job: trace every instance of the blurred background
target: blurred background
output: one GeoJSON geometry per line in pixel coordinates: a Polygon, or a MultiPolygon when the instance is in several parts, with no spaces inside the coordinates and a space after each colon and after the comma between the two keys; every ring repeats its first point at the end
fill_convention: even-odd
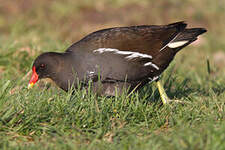
{"type": "Polygon", "coordinates": [[[225,27],[225,0],[0,0],[0,132],[0,149],[39,149],[128,149],[169,149],[179,150],[184,149],[219,149],[224,150],[225,116],[225,27]],[[105,28],[119,26],[162,24],[168,24],[178,21],[186,21],[189,27],[201,27],[206,28],[208,32],[200,36],[198,40],[178,53],[169,67],[162,75],[162,82],[170,98],[188,102],[183,105],[170,105],[173,107],[160,107],[160,97],[154,84],[148,85],[139,92],[130,96],[126,96],[112,98],[100,97],[96,99],[95,95],[87,94],[80,90],[71,99],[71,95],[44,81],[40,82],[31,90],[26,90],[30,78],[31,68],[34,59],[43,52],[52,51],[62,52],[73,43],[90,33],[105,28]],[[154,100],[159,102],[150,102],[154,100]]]}
{"type": "Polygon", "coordinates": [[[185,67],[190,70],[193,68],[192,64],[195,64],[194,71],[198,69],[206,69],[206,60],[208,58],[214,74],[224,75],[225,55],[225,0],[188,0],[184,1],[176,0],[160,0],[156,1],[150,0],[99,0],[97,1],[87,0],[5,0],[0,0],[0,72],[4,72],[15,78],[20,74],[24,75],[30,68],[35,57],[45,51],[63,51],[70,45],[91,32],[104,28],[119,26],[125,26],[147,24],[166,24],[178,21],[185,21],[190,25],[187,27],[204,27],[209,31],[200,37],[198,41],[184,50],[178,58],[182,64],[184,60],[185,67]],[[12,69],[5,69],[10,67],[12,69]]]}

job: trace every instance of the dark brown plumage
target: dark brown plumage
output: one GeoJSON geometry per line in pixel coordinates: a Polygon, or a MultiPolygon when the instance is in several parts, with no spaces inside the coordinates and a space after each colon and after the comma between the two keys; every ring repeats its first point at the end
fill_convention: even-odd
{"type": "Polygon", "coordinates": [[[71,46],[63,53],[58,53],[52,52],[44,53],[37,57],[33,65],[33,74],[37,74],[29,83],[33,85],[38,79],[45,78],[51,78],[61,88],[66,91],[70,88],[73,83],[76,88],[77,82],[77,78],[81,83],[85,87],[90,79],[93,83],[93,88],[98,94],[107,95],[115,95],[116,90],[120,93],[122,92],[123,88],[131,90],[140,88],[148,82],[156,80],[159,76],[168,66],[177,52],[197,39],[197,36],[207,31],[202,28],[195,28],[187,29],[185,22],[179,22],[168,25],[149,25],[111,28],[98,31],[90,34],[81,40],[75,43],[71,46]],[[99,78],[102,84],[98,84],[98,80],[99,78]]]}

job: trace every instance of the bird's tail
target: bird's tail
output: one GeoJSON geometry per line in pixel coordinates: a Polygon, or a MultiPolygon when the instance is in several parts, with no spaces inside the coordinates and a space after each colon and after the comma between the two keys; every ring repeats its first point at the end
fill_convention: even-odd
{"type": "Polygon", "coordinates": [[[202,34],[206,32],[207,30],[203,28],[189,28],[191,29],[186,29],[179,33],[176,38],[173,39],[168,45],[168,47],[175,49],[177,51],[181,50],[184,47],[188,45],[198,39],[197,38],[197,37],[202,34]]]}

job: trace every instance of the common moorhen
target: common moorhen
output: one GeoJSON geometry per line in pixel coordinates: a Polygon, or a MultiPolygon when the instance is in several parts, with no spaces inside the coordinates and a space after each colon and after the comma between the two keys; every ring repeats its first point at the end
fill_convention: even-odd
{"type": "Polygon", "coordinates": [[[125,90],[132,91],[139,89],[149,82],[156,81],[160,94],[162,100],[165,105],[169,100],[161,84],[158,79],[160,75],[168,66],[173,59],[177,52],[197,39],[197,36],[207,31],[203,28],[186,28],[187,24],[183,22],[177,22],[166,25],[147,25],[124,27],[117,27],[100,30],[92,33],[72,45],[63,53],[49,52],[43,53],[35,59],[32,69],[32,76],[28,88],[31,88],[39,79],[46,78],[50,78],[61,88],[67,92],[72,86],[76,88],[79,82],[83,87],[87,87],[91,80],[93,91],[98,94],[112,96],[117,93],[120,94],[125,90]]]}

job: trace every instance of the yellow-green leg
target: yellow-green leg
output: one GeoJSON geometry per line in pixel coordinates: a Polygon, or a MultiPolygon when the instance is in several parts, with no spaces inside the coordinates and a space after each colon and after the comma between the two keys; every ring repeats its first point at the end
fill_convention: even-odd
{"type": "Polygon", "coordinates": [[[160,96],[161,99],[164,105],[169,103],[171,101],[168,97],[160,81],[161,80],[157,80],[156,82],[158,90],[159,90],[160,96]]]}
{"type": "Polygon", "coordinates": [[[167,95],[159,79],[156,81],[156,82],[158,90],[159,90],[161,101],[162,99],[163,105],[167,105],[168,104],[172,101],[172,102],[185,103],[183,101],[177,100],[170,100],[167,95]]]}

